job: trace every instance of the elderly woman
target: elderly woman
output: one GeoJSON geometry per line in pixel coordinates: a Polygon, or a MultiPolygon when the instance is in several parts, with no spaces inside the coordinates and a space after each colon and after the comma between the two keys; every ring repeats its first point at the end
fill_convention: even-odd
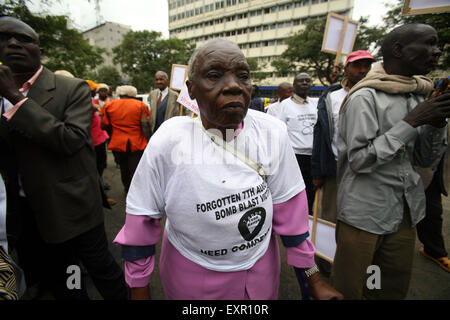
{"type": "Polygon", "coordinates": [[[196,50],[190,60],[188,88],[191,98],[196,99],[200,109],[200,118],[176,117],[164,122],[152,137],[137,169],[127,197],[125,225],[115,239],[115,244],[121,244],[125,265],[126,280],[131,288],[131,299],[149,299],[148,283],[155,264],[154,249],[161,236],[161,218],[166,217],[160,260],[160,274],[166,299],[277,299],[280,273],[280,260],[276,234],[281,235],[287,250],[287,262],[295,267],[299,278],[306,279],[313,297],[319,299],[342,298],[340,294],[321,280],[314,263],[314,247],[308,240],[308,210],[304,184],[288,139],[285,124],[270,116],[248,109],[252,89],[249,67],[237,44],[219,39],[207,43],[196,50]]]}
{"type": "Polygon", "coordinates": [[[150,111],[147,105],[136,99],[137,91],[135,87],[126,85],[118,87],[116,91],[120,98],[106,103],[100,110],[100,114],[102,118],[103,128],[106,129],[110,126],[111,132],[111,139],[108,145],[108,150],[112,150],[116,155],[120,166],[122,182],[127,193],[134,173],[150,137],[150,111]]]}

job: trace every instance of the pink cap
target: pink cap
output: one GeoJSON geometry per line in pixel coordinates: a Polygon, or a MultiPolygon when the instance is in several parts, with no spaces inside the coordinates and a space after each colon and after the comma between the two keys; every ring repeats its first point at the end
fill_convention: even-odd
{"type": "Polygon", "coordinates": [[[348,63],[363,59],[371,59],[372,61],[376,61],[376,60],[368,51],[364,50],[356,50],[358,51],[351,52],[348,56],[345,63],[345,65],[346,67],[348,63]]]}

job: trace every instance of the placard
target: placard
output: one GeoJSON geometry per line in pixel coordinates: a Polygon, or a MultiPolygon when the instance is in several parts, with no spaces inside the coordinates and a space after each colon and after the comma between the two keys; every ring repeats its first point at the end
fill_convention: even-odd
{"type": "Polygon", "coordinates": [[[183,65],[173,64],[172,66],[170,83],[169,86],[171,89],[179,91],[182,89],[187,77],[188,70],[188,66],[187,65],[183,65]]]}
{"type": "Polygon", "coordinates": [[[435,14],[447,12],[450,12],[450,0],[405,0],[402,10],[402,16],[410,15],[431,14],[435,14]]]}
{"type": "Polygon", "coordinates": [[[356,38],[359,22],[351,20],[347,17],[330,12],[328,15],[322,44],[322,51],[336,55],[335,65],[339,65],[340,61],[342,55],[347,55],[352,52],[356,38]]]}
{"type": "Polygon", "coordinates": [[[186,83],[184,83],[180,93],[178,97],[177,102],[179,103],[193,112],[198,115],[200,115],[199,108],[197,103],[195,99],[194,100],[190,98],[188,90],[186,83]]]}
{"type": "Polygon", "coordinates": [[[318,207],[320,191],[322,189],[318,189],[315,193],[313,208],[313,215],[309,217],[309,225],[310,235],[308,238],[314,245],[316,249],[315,254],[319,257],[332,263],[333,263],[335,253],[336,249],[335,232],[336,225],[334,223],[318,218],[318,207]]]}
{"type": "MultiPolygon", "coordinates": [[[[334,257],[336,251],[335,230],[335,224],[325,220],[318,218],[316,222],[316,226],[315,241],[312,241],[312,234],[307,238],[314,243],[316,250],[315,254],[321,258],[330,262],[333,263],[334,257]]],[[[314,221],[313,216],[309,216],[309,227],[312,231],[314,221]]]]}

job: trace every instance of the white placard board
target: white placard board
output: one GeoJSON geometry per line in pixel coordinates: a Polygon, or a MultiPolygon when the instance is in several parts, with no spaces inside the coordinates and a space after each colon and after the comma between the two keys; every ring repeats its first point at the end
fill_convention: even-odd
{"type": "Polygon", "coordinates": [[[450,0],[405,0],[402,10],[402,15],[411,15],[430,14],[434,14],[446,12],[450,12],[450,0]]]}
{"type": "Polygon", "coordinates": [[[184,84],[187,77],[188,67],[187,65],[183,65],[173,64],[172,67],[171,74],[170,85],[169,85],[171,89],[179,91],[182,89],[184,84]]]}
{"type": "MultiPolygon", "coordinates": [[[[314,244],[316,249],[316,255],[332,263],[334,259],[336,249],[335,232],[335,228],[334,224],[325,220],[318,218],[317,220],[315,238],[314,244]]],[[[313,226],[313,217],[309,215],[309,224],[310,236],[307,238],[311,241],[313,226]]]]}
{"type": "Polygon", "coordinates": [[[357,31],[358,26],[357,22],[356,24],[350,21],[349,21],[347,25],[346,31],[342,48],[342,52],[340,52],[344,55],[347,55],[351,53],[353,48],[354,43],[357,31]]]}
{"type": "Polygon", "coordinates": [[[322,50],[327,52],[336,54],[337,50],[338,52],[342,32],[344,24],[344,20],[333,16],[331,16],[327,22],[328,25],[325,32],[324,41],[323,45],[322,50]]]}
{"type": "Polygon", "coordinates": [[[180,93],[178,97],[177,102],[179,103],[190,110],[198,115],[200,115],[199,108],[197,103],[195,99],[191,99],[189,95],[188,90],[186,83],[184,83],[180,93]]]}
{"type": "Polygon", "coordinates": [[[347,55],[352,52],[357,33],[359,22],[348,19],[348,17],[342,16],[331,12],[328,14],[322,45],[321,51],[337,55],[336,64],[339,62],[341,55],[347,55]]]}

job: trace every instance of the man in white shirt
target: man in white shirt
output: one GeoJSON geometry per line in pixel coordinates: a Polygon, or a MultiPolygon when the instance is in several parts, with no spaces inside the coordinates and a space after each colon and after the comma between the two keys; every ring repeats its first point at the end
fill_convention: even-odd
{"type": "Polygon", "coordinates": [[[311,77],[306,73],[300,73],[294,78],[293,87],[294,95],[290,98],[285,100],[280,103],[279,112],[276,117],[287,124],[288,135],[296,156],[306,187],[309,209],[311,213],[314,199],[314,188],[312,183],[311,168],[311,158],[313,143],[313,134],[314,126],[317,120],[317,108],[318,98],[307,97],[311,84],[311,77]]]}
{"type": "Polygon", "coordinates": [[[281,102],[286,99],[292,96],[293,92],[293,88],[292,84],[287,82],[284,82],[278,85],[277,94],[279,98],[277,101],[271,104],[267,107],[267,114],[269,114],[276,117],[276,115],[279,111],[280,106],[279,108],[281,102]]]}

